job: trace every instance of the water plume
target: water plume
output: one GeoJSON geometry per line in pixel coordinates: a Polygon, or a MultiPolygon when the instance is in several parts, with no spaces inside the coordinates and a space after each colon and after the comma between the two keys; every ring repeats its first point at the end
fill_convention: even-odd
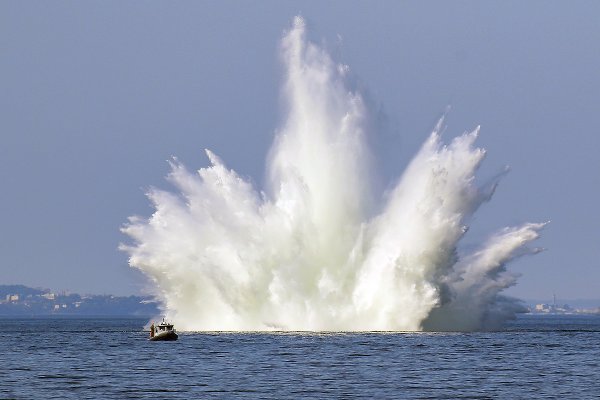
{"type": "Polygon", "coordinates": [[[298,16],[282,40],[281,53],[286,73],[283,87],[287,118],[277,134],[268,159],[268,186],[260,192],[207,149],[210,166],[193,173],[173,159],[168,180],[176,187],[177,193],[152,188],[147,195],[156,210],[150,218],[131,217],[122,230],[134,243],[120,247],[129,254],[130,265],[141,270],[155,283],[156,294],[167,316],[183,330],[298,330],[337,331],[392,330],[396,331],[437,330],[474,330],[492,327],[513,316],[520,306],[517,301],[501,295],[502,290],[516,283],[516,277],[504,267],[514,258],[539,251],[526,245],[537,238],[544,224],[528,224],[500,231],[474,252],[460,255],[458,247],[472,214],[493,195],[498,179],[480,187],[475,182],[475,174],[486,153],[474,145],[480,128],[457,137],[445,146],[440,137],[442,119],[384,200],[377,201],[370,183],[373,175],[367,137],[369,133],[369,109],[360,93],[349,84],[348,67],[335,63],[324,49],[307,40],[304,21],[298,16]]]}

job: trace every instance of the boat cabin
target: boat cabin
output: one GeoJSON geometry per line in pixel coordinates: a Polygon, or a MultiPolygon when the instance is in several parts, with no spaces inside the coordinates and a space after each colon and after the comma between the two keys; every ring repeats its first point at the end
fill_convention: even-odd
{"type": "Polygon", "coordinates": [[[158,334],[164,332],[173,331],[173,324],[166,323],[163,318],[163,321],[155,327],[155,333],[158,334]]]}

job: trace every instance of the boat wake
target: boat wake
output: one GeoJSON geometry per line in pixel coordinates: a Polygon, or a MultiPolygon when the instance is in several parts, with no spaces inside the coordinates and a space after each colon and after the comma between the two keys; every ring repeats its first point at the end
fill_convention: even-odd
{"type": "Polygon", "coordinates": [[[132,217],[122,229],[134,242],[120,247],[130,255],[129,263],[152,279],[166,316],[184,330],[270,330],[363,331],[474,330],[491,328],[514,316],[520,307],[518,301],[501,295],[502,290],[516,283],[516,275],[506,270],[506,264],[515,258],[540,251],[526,245],[537,238],[544,224],[532,223],[501,230],[472,252],[460,255],[458,245],[467,230],[468,219],[494,194],[497,181],[478,187],[474,176],[486,153],[475,145],[479,128],[443,144],[440,137],[443,121],[438,124],[391,191],[380,201],[370,186],[372,172],[367,140],[370,113],[362,95],[350,85],[348,67],[336,64],[324,49],[306,39],[305,22],[298,16],[282,40],[281,53],[287,71],[283,89],[287,105],[287,119],[276,136],[268,161],[268,186],[260,192],[207,149],[211,166],[192,173],[174,159],[168,179],[177,189],[177,193],[153,189],[147,194],[156,210],[150,218],[132,217]]]}

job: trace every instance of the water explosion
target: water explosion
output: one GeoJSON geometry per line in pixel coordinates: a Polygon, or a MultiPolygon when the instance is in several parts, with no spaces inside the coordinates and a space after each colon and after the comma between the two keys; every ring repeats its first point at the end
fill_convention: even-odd
{"type": "Polygon", "coordinates": [[[275,140],[268,160],[268,192],[258,192],[210,151],[206,151],[212,165],[193,174],[174,160],[168,179],[180,192],[176,194],[154,188],[147,194],[156,210],[150,218],[131,217],[122,230],[134,240],[134,244],[121,246],[130,256],[129,263],[154,280],[165,314],[185,330],[307,330],[330,331],[401,330],[474,330],[492,327],[513,316],[519,308],[518,301],[499,294],[502,290],[516,283],[516,275],[506,270],[506,263],[519,256],[540,251],[526,245],[538,237],[543,224],[530,223],[500,231],[472,253],[460,255],[456,247],[466,231],[468,219],[494,192],[496,181],[479,188],[473,179],[486,151],[474,146],[478,130],[456,137],[446,146],[440,140],[441,121],[421,148],[387,197],[377,204],[372,193],[367,142],[368,108],[359,92],[350,88],[347,67],[336,64],[324,49],[306,40],[304,21],[298,16],[282,41],[281,51],[287,73],[283,91],[288,103],[287,119],[275,140]]]}

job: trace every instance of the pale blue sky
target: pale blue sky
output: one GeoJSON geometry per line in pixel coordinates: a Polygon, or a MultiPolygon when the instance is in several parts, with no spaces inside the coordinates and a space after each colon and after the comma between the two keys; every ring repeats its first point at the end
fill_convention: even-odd
{"type": "Polygon", "coordinates": [[[242,175],[262,183],[265,157],[281,117],[279,110],[280,65],[277,52],[280,38],[295,14],[306,17],[313,40],[327,42],[338,59],[349,65],[386,115],[385,129],[374,139],[383,177],[389,181],[399,174],[448,104],[453,106],[447,120],[449,137],[482,124],[480,143],[489,153],[479,177],[486,178],[508,163],[512,168],[492,200],[477,215],[466,242],[475,244],[498,228],[523,222],[552,220],[538,243],[549,251],[521,260],[509,267],[524,274],[511,294],[528,298],[585,298],[600,297],[600,247],[599,243],[600,165],[600,2],[592,1],[480,1],[248,2],[48,2],[0,2],[0,283],[16,283],[85,292],[126,294],[138,292],[143,281],[126,266],[127,256],[117,250],[119,242],[128,240],[118,230],[129,215],[151,213],[144,191],[151,185],[169,187],[163,178],[168,171],[167,159],[174,154],[192,170],[208,165],[202,149],[209,147],[242,175]]]}

